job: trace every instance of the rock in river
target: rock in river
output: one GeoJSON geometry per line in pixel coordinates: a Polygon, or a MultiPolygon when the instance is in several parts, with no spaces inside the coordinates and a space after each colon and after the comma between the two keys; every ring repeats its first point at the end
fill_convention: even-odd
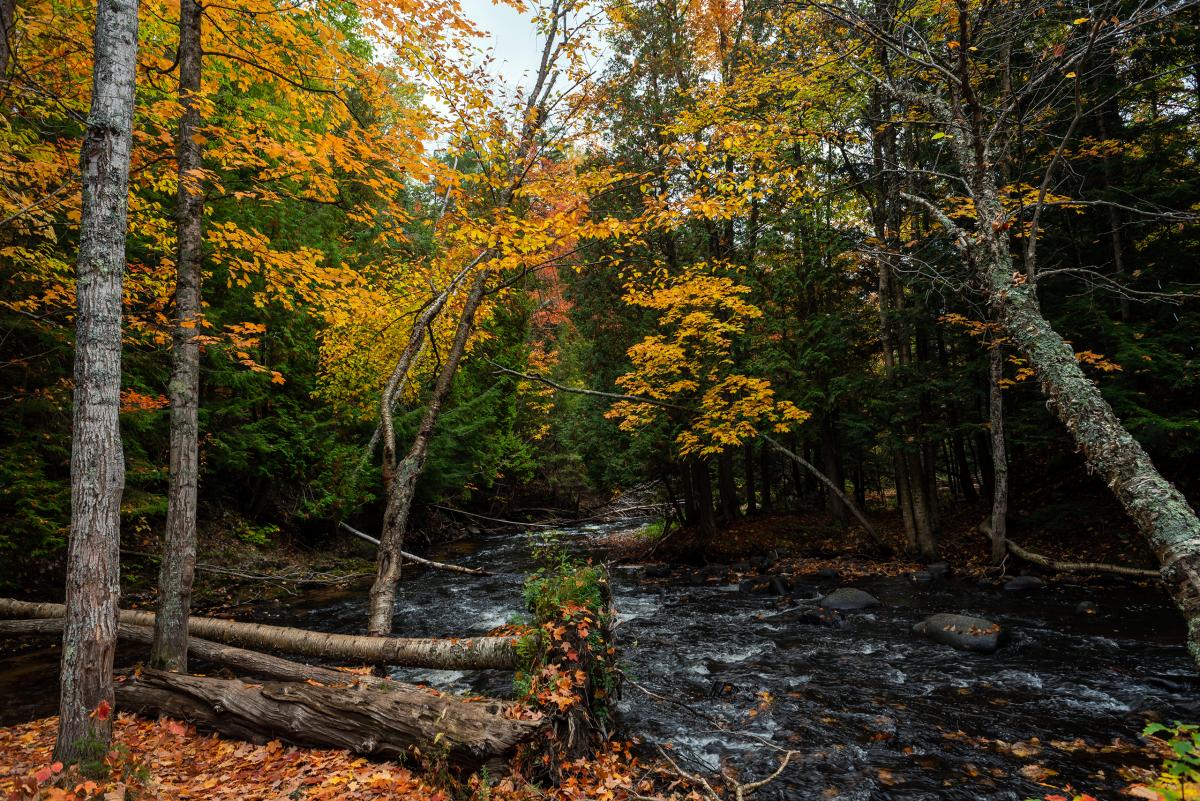
{"type": "Polygon", "coordinates": [[[822,608],[841,610],[854,610],[863,609],[880,605],[880,601],[865,591],[853,588],[839,588],[822,598],[819,604],[822,608]]]}
{"type": "Polygon", "coordinates": [[[1010,580],[1004,584],[1004,590],[1012,592],[1020,592],[1029,591],[1043,587],[1045,583],[1043,580],[1035,576],[1017,576],[1010,580]]]}
{"type": "Polygon", "coordinates": [[[923,635],[935,641],[958,649],[987,653],[994,653],[1006,639],[1007,633],[1000,625],[986,619],[954,614],[941,613],[935,614],[916,624],[913,628],[913,632],[923,635]]]}

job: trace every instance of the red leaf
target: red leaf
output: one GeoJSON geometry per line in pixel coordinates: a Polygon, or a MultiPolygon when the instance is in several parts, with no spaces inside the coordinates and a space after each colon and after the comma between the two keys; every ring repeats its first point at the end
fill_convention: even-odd
{"type": "Polygon", "coordinates": [[[97,719],[103,721],[108,720],[111,714],[111,706],[107,700],[102,700],[97,707],[95,711],[95,715],[97,719]]]}

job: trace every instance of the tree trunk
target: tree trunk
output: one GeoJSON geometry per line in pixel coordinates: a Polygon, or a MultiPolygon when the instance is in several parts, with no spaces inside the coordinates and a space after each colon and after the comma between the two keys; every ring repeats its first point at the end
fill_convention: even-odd
{"type": "Polygon", "coordinates": [[[7,82],[8,68],[12,53],[12,37],[14,30],[16,0],[0,0],[0,87],[5,86],[7,82]]]}
{"type": "Polygon", "coordinates": [[[92,100],[81,154],[82,204],[76,292],[77,296],[74,408],[71,467],[72,501],[67,563],[66,606],[61,673],[60,718],[54,756],[57,761],[74,762],[95,750],[106,751],[111,735],[111,717],[93,713],[113,699],[112,669],[117,623],[120,505],[124,481],[123,454],[118,422],[121,382],[121,321],[128,187],[137,50],[138,0],[99,0],[96,16],[92,100]]]}
{"type": "Polygon", "coordinates": [[[1008,472],[1003,410],[1002,385],[1003,354],[1000,343],[993,343],[989,355],[989,409],[991,441],[993,486],[991,521],[991,562],[996,565],[1001,564],[1006,556],[1008,489],[1008,472]]]}
{"type": "Polygon", "coordinates": [[[740,516],[740,512],[734,474],[733,451],[728,448],[721,452],[717,459],[718,473],[718,487],[721,516],[727,525],[735,520],[740,516]]]}
{"type": "Polygon", "coordinates": [[[377,557],[377,575],[369,594],[368,634],[377,636],[389,634],[392,630],[396,590],[401,571],[403,545],[417,481],[424,467],[435,427],[472,329],[475,314],[482,300],[487,280],[487,271],[481,271],[475,278],[467,295],[452,343],[438,376],[419,428],[405,457],[399,464],[387,492],[387,500],[377,557]]]}
{"type": "Polygon", "coordinates": [[[542,722],[509,719],[501,703],[470,703],[449,695],[436,695],[411,686],[385,691],[367,687],[331,688],[298,682],[251,684],[242,681],[176,674],[149,669],[121,685],[116,697],[124,709],[145,714],[160,714],[186,720],[236,738],[262,743],[277,738],[297,745],[345,749],[367,756],[388,759],[408,759],[414,746],[430,752],[445,747],[449,763],[471,771],[479,768],[486,760],[511,756],[519,744],[534,737],[542,728],[542,722]]]}
{"type": "Polygon", "coordinates": [[[821,450],[825,468],[825,475],[831,480],[827,487],[827,497],[828,507],[835,524],[843,531],[849,526],[849,509],[841,499],[844,495],[845,484],[837,442],[835,425],[832,414],[826,414],[823,418],[821,428],[821,450]]]}
{"type": "Polygon", "coordinates": [[[169,386],[170,404],[170,469],[166,530],[159,580],[158,612],[150,665],[178,672],[187,672],[187,628],[196,558],[196,521],[198,466],[199,327],[201,322],[201,275],[202,227],[204,207],[203,188],[198,172],[203,164],[199,132],[200,118],[197,96],[201,88],[201,9],[197,0],[181,0],[179,26],[179,100],[181,111],[177,141],[178,184],[177,195],[177,274],[175,291],[176,325],[173,335],[172,372],[169,386]]]}
{"type": "MultiPolygon", "coordinates": [[[[325,659],[334,659],[363,664],[367,663],[439,669],[512,669],[516,666],[515,637],[437,638],[399,638],[317,632],[300,629],[192,616],[187,620],[190,635],[214,641],[325,659]]],[[[0,617],[55,618],[64,616],[64,606],[60,604],[27,602],[0,598],[0,617]]],[[[151,612],[121,610],[119,622],[153,628],[156,616],[151,612]]],[[[117,623],[114,617],[114,638],[117,623]]]]}
{"type": "Polygon", "coordinates": [[[1031,284],[1015,281],[1010,258],[997,244],[989,281],[990,294],[1000,307],[1004,329],[1029,361],[1048,400],[1048,406],[1070,432],[1084,456],[1088,468],[1105,480],[1149,543],[1160,562],[1165,582],[1188,625],[1188,647],[1194,659],[1200,664],[1200,521],[1181,493],[1157,471],[1139,442],[1125,429],[1095,384],[1084,375],[1071,348],[1042,316],[1031,284]]]}
{"type": "Polygon", "coordinates": [[[754,459],[753,441],[747,441],[744,446],[744,471],[746,482],[747,513],[753,515],[757,509],[757,492],[754,459]]]}
{"type": "Polygon", "coordinates": [[[760,449],[760,481],[762,496],[762,509],[766,512],[773,512],[772,481],[772,470],[771,449],[765,442],[760,449]]]}
{"type": "Polygon", "coordinates": [[[717,531],[713,503],[711,480],[707,460],[692,457],[689,461],[696,509],[696,525],[699,530],[703,549],[715,539],[717,531]]]}

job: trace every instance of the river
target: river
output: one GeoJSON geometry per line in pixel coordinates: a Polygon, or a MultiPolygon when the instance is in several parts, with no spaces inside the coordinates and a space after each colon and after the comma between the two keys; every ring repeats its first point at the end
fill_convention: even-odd
{"type": "MultiPolygon", "coordinates": [[[[1163,594],[1149,588],[1056,584],[1022,595],[968,581],[913,582],[905,576],[843,580],[827,575],[791,577],[825,592],[847,585],[867,590],[883,602],[881,607],[849,613],[842,628],[802,625],[777,616],[803,601],[743,593],[736,583],[697,583],[689,574],[647,580],[638,566],[616,566],[612,572],[621,659],[629,677],[654,695],[627,685],[621,708],[629,733],[652,743],[667,743],[690,768],[707,771],[724,765],[749,778],[771,772],[783,747],[799,754],[780,779],[758,794],[763,799],[1022,799],[1042,795],[1065,783],[1107,797],[1125,785],[1118,772],[1122,765],[1147,763],[1131,749],[1148,717],[1165,720],[1200,720],[1195,669],[1185,649],[1182,620],[1163,594]],[[994,655],[962,653],[911,633],[912,624],[935,611],[971,614],[1000,622],[1011,632],[1010,642],[994,655]],[[1095,614],[1079,614],[1080,601],[1094,601],[1095,614]]],[[[490,578],[424,571],[404,577],[399,600],[396,633],[415,636],[471,635],[485,632],[522,614],[521,585],[533,566],[529,536],[481,537],[444,546],[433,557],[492,570],[490,578]]],[[[8,699],[0,723],[49,712],[54,686],[52,649],[45,648],[0,659],[0,698],[8,699]],[[46,686],[31,694],[28,682],[46,686]]],[[[309,594],[288,605],[264,605],[254,611],[258,620],[328,631],[360,632],[365,619],[365,592],[309,594]]],[[[510,674],[396,670],[395,676],[447,689],[511,695],[510,674]]],[[[596,539],[612,531],[612,524],[569,528],[561,535],[572,551],[599,558],[596,539]]]]}

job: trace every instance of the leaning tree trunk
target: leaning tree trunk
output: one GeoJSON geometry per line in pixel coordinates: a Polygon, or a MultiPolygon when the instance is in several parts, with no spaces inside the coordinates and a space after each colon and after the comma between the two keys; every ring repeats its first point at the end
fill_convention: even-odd
{"type": "MultiPolygon", "coordinates": [[[[335,659],[353,662],[439,669],[513,669],[517,663],[514,637],[430,638],[399,638],[317,632],[301,629],[192,616],[187,620],[190,635],[215,641],[325,659],[335,659]]],[[[63,604],[36,603],[0,598],[0,617],[41,618],[63,617],[63,604]]],[[[153,628],[156,616],[148,611],[120,610],[120,622],[153,628]]]]}
{"type": "Polygon", "coordinates": [[[176,325],[173,335],[172,373],[169,385],[170,405],[170,469],[166,530],[160,571],[158,613],[149,664],[172,671],[187,672],[187,628],[196,558],[196,521],[198,466],[199,327],[201,318],[201,259],[204,198],[199,172],[202,165],[198,95],[201,88],[201,8],[197,0],[181,0],[179,33],[179,102],[182,110],[177,137],[177,273],[175,293],[176,325]]]}
{"type": "Polygon", "coordinates": [[[112,667],[116,636],[119,583],[119,517],[124,478],[124,462],[118,422],[121,382],[121,319],[128,187],[137,50],[138,0],[99,0],[96,16],[92,101],[81,154],[82,204],[78,262],[74,407],[71,468],[72,502],[67,564],[66,607],[61,673],[60,718],[54,758],[73,763],[97,747],[103,754],[111,737],[111,718],[95,711],[113,700],[112,667]]]}
{"type": "Polygon", "coordinates": [[[405,685],[386,691],[369,687],[330,688],[299,682],[245,683],[241,681],[179,674],[149,669],[122,685],[116,695],[123,709],[183,719],[237,738],[261,743],[277,738],[302,746],[334,747],[369,756],[391,759],[409,758],[414,747],[428,751],[445,747],[449,763],[472,771],[490,759],[511,756],[519,744],[532,738],[544,727],[541,721],[516,720],[505,716],[505,708],[500,702],[474,703],[405,685]]]}
{"type": "Polygon", "coordinates": [[[403,545],[417,481],[424,467],[436,423],[472,330],[475,314],[482,301],[487,281],[487,271],[481,271],[476,277],[468,293],[451,346],[440,371],[419,428],[407,454],[399,464],[388,488],[387,500],[377,557],[377,575],[369,594],[368,635],[379,636],[389,634],[392,628],[396,590],[401,570],[403,545]]]}
{"type": "Polygon", "coordinates": [[[991,562],[995,565],[1001,564],[1006,557],[1007,545],[1008,470],[1001,381],[1002,377],[1003,357],[1000,342],[993,342],[989,355],[989,411],[991,440],[993,487],[991,519],[991,562]]]}
{"type": "Polygon", "coordinates": [[[1200,522],[1182,494],[1156,470],[1142,446],[1124,427],[1095,384],[1083,374],[1072,349],[1042,316],[1032,285],[1014,271],[1006,248],[995,242],[987,288],[1001,311],[1003,328],[1034,369],[1051,410],[1068,429],[1083,454],[1088,468],[1102,477],[1130,515],[1160,561],[1163,579],[1187,622],[1189,651],[1200,664],[1200,522]]]}

